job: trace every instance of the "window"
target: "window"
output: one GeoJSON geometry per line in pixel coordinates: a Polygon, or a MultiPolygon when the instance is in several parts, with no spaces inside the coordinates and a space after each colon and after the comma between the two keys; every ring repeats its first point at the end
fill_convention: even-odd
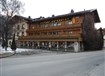
{"type": "Polygon", "coordinates": [[[24,27],[24,24],[22,24],[22,29],[26,29],[24,27]]]}
{"type": "Polygon", "coordinates": [[[17,24],[17,30],[21,29],[20,28],[19,24],[18,26],[17,24]]]}
{"type": "Polygon", "coordinates": [[[68,24],[72,24],[72,21],[70,20],[68,20],[68,24]]]}
{"type": "Polygon", "coordinates": [[[52,31],[53,35],[58,35],[58,32],[53,32],[52,31]]]}
{"type": "Polygon", "coordinates": [[[79,17],[76,17],[75,20],[76,23],[80,22],[79,21],[79,17]]]}
{"type": "Polygon", "coordinates": [[[40,35],[40,33],[35,33],[35,35],[40,35]]]}
{"type": "Polygon", "coordinates": [[[49,27],[48,26],[48,24],[45,24],[45,28],[49,27]]]}
{"type": "Polygon", "coordinates": [[[17,36],[19,36],[19,32],[17,32],[17,36]]]}
{"type": "Polygon", "coordinates": [[[70,34],[74,33],[73,32],[69,30],[68,33],[70,34]]]}
{"type": "Polygon", "coordinates": [[[57,22],[55,22],[54,21],[53,26],[57,26],[57,22]]]}
{"type": "Polygon", "coordinates": [[[58,26],[62,24],[60,23],[59,21],[57,24],[58,26]]]}
{"type": "Polygon", "coordinates": [[[52,35],[52,32],[49,32],[49,35],[52,35]]]}
{"type": "Polygon", "coordinates": [[[24,36],[24,32],[22,32],[22,36],[24,36]]]}
{"type": "Polygon", "coordinates": [[[60,26],[62,24],[59,22],[55,22],[54,21],[53,26],[60,26]]]}
{"type": "Polygon", "coordinates": [[[49,33],[45,32],[42,34],[46,35],[49,33]]]}

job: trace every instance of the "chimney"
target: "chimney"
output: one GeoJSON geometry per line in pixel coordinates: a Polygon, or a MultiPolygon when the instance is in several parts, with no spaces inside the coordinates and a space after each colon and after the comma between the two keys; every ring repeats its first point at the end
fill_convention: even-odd
{"type": "Polygon", "coordinates": [[[31,19],[31,16],[27,17],[30,19],[31,19]]]}
{"type": "Polygon", "coordinates": [[[75,10],[71,9],[71,13],[74,13],[74,11],[75,10]]]}
{"type": "Polygon", "coordinates": [[[53,18],[55,15],[52,15],[53,18]]]}

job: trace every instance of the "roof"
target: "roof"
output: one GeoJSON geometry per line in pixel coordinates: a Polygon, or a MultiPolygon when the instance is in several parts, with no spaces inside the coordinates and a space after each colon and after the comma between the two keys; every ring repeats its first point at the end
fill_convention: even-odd
{"type": "Polygon", "coordinates": [[[97,9],[90,9],[92,10],[87,10],[78,12],[70,13],[61,15],[49,17],[47,18],[42,17],[33,19],[32,22],[37,22],[51,20],[61,18],[71,17],[74,16],[78,16],[83,15],[87,13],[92,13],[93,12],[94,13],[94,17],[95,23],[101,22],[100,21],[100,19],[98,14],[97,9]]]}
{"type": "Polygon", "coordinates": [[[18,15],[16,15],[12,18],[18,18],[23,19],[28,21],[32,21],[32,19],[30,18],[25,17],[18,15]]]}

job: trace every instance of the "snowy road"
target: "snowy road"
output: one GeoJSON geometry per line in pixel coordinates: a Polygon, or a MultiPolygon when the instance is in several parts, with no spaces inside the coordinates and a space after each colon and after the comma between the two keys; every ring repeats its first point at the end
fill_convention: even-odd
{"type": "MultiPolygon", "coordinates": [[[[104,62],[105,60],[105,56],[104,58],[105,53],[104,53],[105,51],[95,51],[97,52],[92,52],[76,53],[60,54],[49,55],[45,56],[35,56],[31,55],[33,56],[21,57],[23,58],[19,57],[18,58],[14,57],[16,58],[10,57],[12,58],[6,58],[0,59],[0,69],[1,67],[0,71],[1,75],[0,76],[90,76],[93,70],[99,66],[103,64],[105,64],[104,62]]],[[[104,70],[104,67],[101,69],[104,70]]],[[[103,73],[102,76],[104,76],[103,74],[105,73],[103,73]]]]}

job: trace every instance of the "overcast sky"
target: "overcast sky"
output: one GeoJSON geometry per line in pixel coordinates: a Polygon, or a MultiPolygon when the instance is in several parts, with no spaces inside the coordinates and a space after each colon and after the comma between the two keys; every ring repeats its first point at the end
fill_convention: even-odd
{"type": "Polygon", "coordinates": [[[48,17],[52,17],[50,16],[54,14],[55,16],[58,15],[66,14],[70,12],[72,8],[73,10],[74,8],[74,12],[83,11],[84,9],[87,10],[93,9],[97,9],[101,22],[102,23],[99,23],[95,25],[97,29],[98,28],[101,27],[105,28],[105,19],[104,21],[105,17],[105,10],[104,8],[105,4],[104,0],[19,0],[21,1],[26,4],[25,5],[25,7],[24,5],[25,10],[23,14],[20,15],[27,17],[30,16],[33,18],[36,18],[41,16],[48,17]]]}

